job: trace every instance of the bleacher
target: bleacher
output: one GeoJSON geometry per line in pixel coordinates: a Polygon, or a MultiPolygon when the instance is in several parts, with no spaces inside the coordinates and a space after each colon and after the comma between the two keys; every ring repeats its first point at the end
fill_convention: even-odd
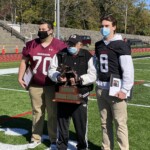
{"type": "Polygon", "coordinates": [[[6,53],[16,53],[16,47],[18,50],[18,52],[21,52],[23,47],[25,43],[25,39],[24,37],[20,35],[20,33],[16,31],[3,22],[0,21],[0,54],[2,54],[2,51],[6,53]]]}

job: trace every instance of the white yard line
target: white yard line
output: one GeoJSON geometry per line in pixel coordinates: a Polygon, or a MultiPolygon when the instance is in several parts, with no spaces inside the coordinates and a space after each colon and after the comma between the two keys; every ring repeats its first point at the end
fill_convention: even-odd
{"type": "Polygon", "coordinates": [[[149,82],[150,82],[150,81],[146,80],[134,80],[135,82],[138,81],[149,82]]]}
{"type": "Polygon", "coordinates": [[[133,106],[139,107],[150,108],[150,105],[147,105],[135,104],[128,103],[128,105],[133,106]]]}
{"type": "Polygon", "coordinates": [[[150,71],[150,70],[146,69],[135,69],[133,70],[144,71],[150,71]]]}
{"type": "Polygon", "coordinates": [[[0,69],[0,75],[10,74],[14,73],[18,73],[18,69],[20,68],[11,68],[7,69],[0,69]]]}
{"type": "Polygon", "coordinates": [[[11,76],[11,74],[2,74],[4,75],[0,75],[1,76],[11,76]]]}
{"type": "MultiPolygon", "coordinates": [[[[14,73],[18,73],[18,68],[10,68],[8,69],[0,69],[0,75],[5,75],[14,73]]],[[[18,92],[22,92],[26,93],[29,91],[23,90],[14,89],[4,88],[0,87],[0,90],[14,91],[18,92]]],[[[148,105],[134,104],[127,104],[131,106],[141,107],[150,108],[150,106],[148,105]]],[[[91,100],[95,100],[97,99],[89,98],[91,100]]],[[[138,70],[144,70],[142,69],[135,69],[138,70]]],[[[141,81],[139,80],[134,80],[137,81],[141,81]]],[[[146,82],[150,82],[150,81],[146,81],[146,82]]],[[[150,70],[145,70],[148,71],[150,70]]]]}
{"type": "MultiPolygon", "coordinates": [[[[128,103],[129,106],[134,106],[139,107],[150,108],[150,105],[147,105],[135,104],[128,103]]],[[[92,98],[88,98],[92,101],[96,101],[98,99],[92,98]]]]}
{"type": "Polygon", "coordinates": [[[134,64],[139,65],[143,65],[141,64],[148,65],[150,64],[148,63],[138,63],[134,62],[134,64]]]}
{"type": "Polygon", "coordinates": [[[149,59],[150,57],[141,57],[137,58],[133,58],[133,60],[144,59],[149,59]]]}
{"type": "MultiPolygon", "coordinates": [[[[13,89],[5,88],[1,88],[0,86],[0,90],[14,91],[17,92],[26,92],[27,93],[29,91],[21,90],[13,89]]],[[[140,107],[150,108],[150,105],[146,105],[136,104],[129,104],[128,102],[128,105],[140,107]]],[[[98,100],[94,98],[89,98],[90,100],[94,101],[98,100]]]]}
{"type": "Polygon", "coordinates": [[[0,86],[0,90],[12,91],[19,92],[29,92],[25,90],[23,90],[12,89],[6,88],[1,88],[0,86]]]}

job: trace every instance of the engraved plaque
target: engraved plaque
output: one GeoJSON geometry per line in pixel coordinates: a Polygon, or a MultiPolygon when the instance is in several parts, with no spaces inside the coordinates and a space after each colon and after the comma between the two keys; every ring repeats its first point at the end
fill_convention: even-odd
{"type": "Polygon", "coordinates": [[[76,87],[66,86],[62,86],[59,88],[59,92],[70,93],[78,93],[78,88],[76,87]]]}
{"type": "Polygon", "coordinates": [[[73,103],[80,104],[81,102],[81,100],[79,96],[78,89],[77,87],[73,86],[62,86],[60,87],[59,88],[59,92],[56,92],[55,95],[55,99],[52,101],[57,102],[73,103]]]}

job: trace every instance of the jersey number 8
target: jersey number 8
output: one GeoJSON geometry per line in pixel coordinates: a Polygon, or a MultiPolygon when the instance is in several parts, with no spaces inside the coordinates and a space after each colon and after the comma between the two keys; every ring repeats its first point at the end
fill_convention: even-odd
{"type": "Polygon", "coordinates": [[[108,55],[106,54],[101,54],[100,57],[100,71],[104,73],[107,73],[108,71],[108,55]]]}

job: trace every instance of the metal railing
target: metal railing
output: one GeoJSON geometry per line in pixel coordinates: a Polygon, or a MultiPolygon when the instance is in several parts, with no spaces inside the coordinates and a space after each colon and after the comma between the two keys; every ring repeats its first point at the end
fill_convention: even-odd
{"type": "Polygon", "coordinates": [[[1,21],[0,22],[0,26],[4,29],[11,33],[12,36],[15,36],[24,42],[26,42],[26,38],[23,36],[18,32],[11,27],[5,23],[1,21]]]}

